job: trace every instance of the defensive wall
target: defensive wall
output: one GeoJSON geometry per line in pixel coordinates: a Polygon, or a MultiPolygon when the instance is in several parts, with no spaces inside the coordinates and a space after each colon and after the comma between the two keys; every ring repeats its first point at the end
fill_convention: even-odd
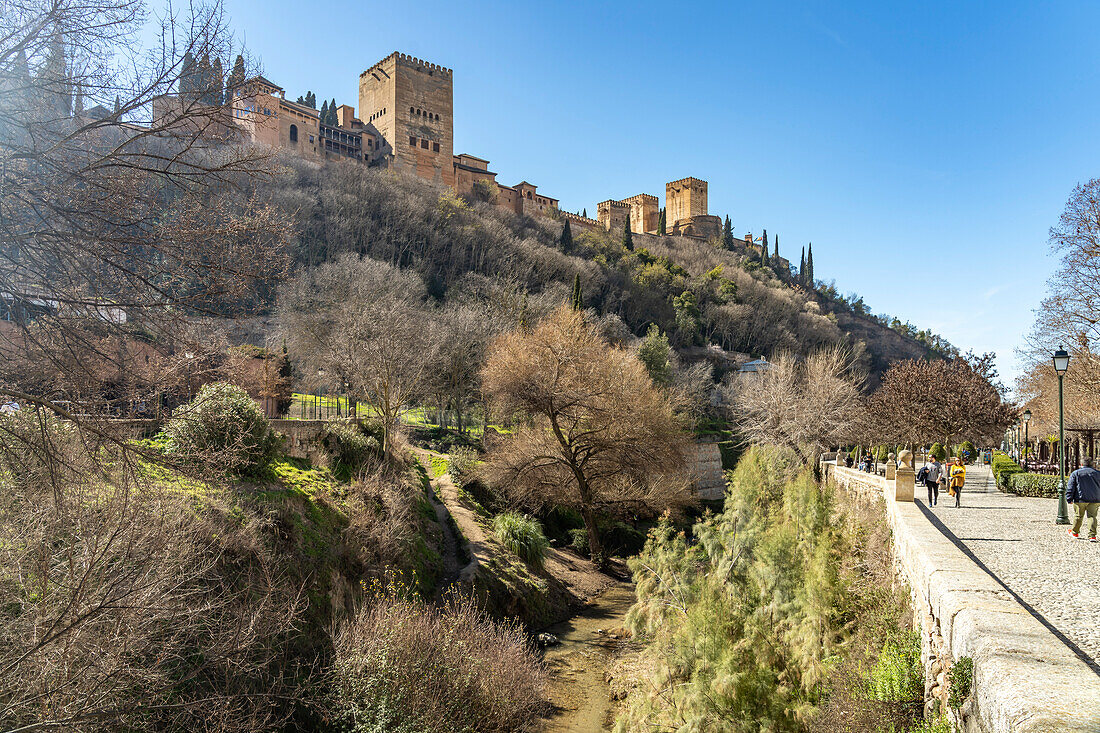
{"type": "Polygon", "coordinates": [[[896,476],[882,477],[826,462],[822,464],[828,476],[852,494],[871,500],[885,499],[885,512],[892,531],[897,574],[910,586],[915,619],[919,622],[926,682],[926,711],[943,701],[945,709],[949,691],[948,676],[953,665],[964,656],[973,660],[971,695],[953,717],[960,730],[970,733],[1074,733],[1100,730],[1100,677],[1001,584],[939,530],[922,504],[913,501],[913,470],[898,469],[896,476]]]}

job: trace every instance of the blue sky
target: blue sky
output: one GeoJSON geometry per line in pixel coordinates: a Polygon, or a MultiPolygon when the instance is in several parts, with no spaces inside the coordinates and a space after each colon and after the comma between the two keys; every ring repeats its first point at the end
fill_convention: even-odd
{"type": "Polygon", "coordinates": [[[737,233],[780,235],[781,254],[797,262],[801,245],[813,241],[817,277],[862,295],[871,308],[935,330],[965,350],[997,351],[1002,376],[1016,373],[1014,349],[1027,331],[1053,265],[1046,238],[1074,185],[1098,173],[1100,100],[1095,31],[1100,25],[1100,3],[934,2],[906,5],[879,2],[693,3],[689,4],[517,2],[320,3],[305,6],[280,0],[227,0],[233,25],[273,79],[293,98],[312,89],[319,97],[357,106],[357,74],[395,49],[455,69],[455,150],[487,158],[503,183],[529,180],[570,210],[594,212],[597,201],[645,192],[663,196],[665,182],[691,175],[708,180],[710,213],[731,216],[737,233]]]}

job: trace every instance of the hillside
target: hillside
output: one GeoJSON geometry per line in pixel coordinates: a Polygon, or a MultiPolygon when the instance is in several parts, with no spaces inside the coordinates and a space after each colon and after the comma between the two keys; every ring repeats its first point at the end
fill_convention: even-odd
{"type": "Polygon", "coordinates": [[[438,302],[490,301],[495,315],[515,323],[523,310],[534,318],[568,297],[575,280],[580,284],[584,304],[605,320],[609,337],[625,340],[644,334],[651,323],[659,327],[683,355],[695,348],[712,344],[725,352],[716,364],[733,364],[787,350],[803,355],[822,345],[847,344],[859,355],[873,386],[891,361],[928,356],[932,350],[910,337],[852,311],[843,300],[792,285],[790,273],[777,273],[757,262],[755,253],[721,248],[717,241],[707,243],[681,238],[633,234],[633,252],[624,248],[621,232],[573,231],[573,246],[566,252],[561,239],[564,220],[519,217],[486,202],[470,201],[420,179],[379,170],[341,164],[321,166],[289,158],[285,175],[253,192],[270,199],[289,219],[293,236],[288,257],[295,268],[316,266],[351,251],[417,273],[424,281],[429,297],[438,302]]]}

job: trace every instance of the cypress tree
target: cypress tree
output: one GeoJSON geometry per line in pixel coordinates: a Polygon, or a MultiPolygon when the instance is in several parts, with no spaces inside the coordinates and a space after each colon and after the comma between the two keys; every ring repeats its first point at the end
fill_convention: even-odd
{"type": "Polygon", "coordinates": [[[798,282],[804,284],[805,282],[806,259],[805,252],[805,247],[803,247],[802,250],[799,269],[798,272],[798,282]]]}
{"type": "Polygon", "coordinates": [[[768,265],[768,236],[765,228],[762,235],[761,258],[761,263],[766,266],[768,265]]]}
{"type": "Polygon", "coordinates": [[[634,248],[629,219],[624,224],[622,243],[624,248],[628,251],[633,251],[634,248]]]}
{"type": "Polygon", "coordinates": [[[224,76],[222,64],[220,58],[215,58],[211,66],[209,92],[210,104],[214,106],[221,106],[225,100],[224,89],[224,76]]]}
{"type": "Polygon", "coordinates": [[[587,212],[585,207],[582,212],[582,217],[587,218],[587,212]]]}
{"type": "Polygon", "coordinates": [[[246,80],[245,78],[246,72],[244,60],[242,55],[238,54],[232,70],[229,75],[227,80],[226,97],[226,102],[231,102],[233,98],[242,88],[246,80]]]}
{"type": "Polygon", "coordinates": [[[178,83],[178,90],[181,95],[187,94],[194,91],[194,82],[195,64],[194,57],[189,49],[185,54],[182,63],[178,83]]]}
{"type": "Polygon", "coordinates": [[[779,240],[776,234],[774,242],[773,259],[778,262],[780,257],[779,252],[779,240]]]}
{"type": "Polygon", "coordinates": [[[306,98],[306,105],[313,109],[316,109],[316,96],[311,90],[307,91],[306,98]]]}
{"type": "Polygon", "coordinates": [[[663,206],[659,211],[658,230],[658,236],[666,236],[666,210],[663,206]]]}
{"type": "Polygon", "coordinates": [[[319,120],[320,124],[327,124],[328,110],[328,105],[327,101],[324,101],[319,116],[319,120]]]}
{"type": "Polygon", "coordinates": [[[571,226],[569,220],[566,220],[565,224],[562,230],[560,238],[560,246],[563,253],[568,253],[572,251],[573,245],[573,240],[571,232],[571,226]]]}
{"type": "Polygon", "coordinates": [[[815,280],[814,273],[814,269],[812,253],[812,241],[809,245],[806,259],[807,279],[807,285],[812,288],[813,288],[815,280]]]}
{"type": "Polygon", "coordinates": [[[199,63],[198,62],[196,73],[194,74],[195,86],[191,91],[195,92],[198,100],[203,103],[208,103],[211,83],[211,69],[209,56],[205,54],[199,63]]]}
{"type": "Polygon", "coordinates": [[[728,214],[725,219],[723,233],[722,237],[723,247],[728,250],[733,250],[734,246],[734,240],[732,230],[732,223],[728,214]]]}
{"type": "Polygon", "coordinates": [[[116,94],[114,102],[114,113],[117,114],[121,112],[121,106],[120,97],[116,94]]]}
{"type": "Polygon", "coordinates": [[[570,300],[570,304],[573,310],[578,311],[583,310],[583,301],[581,284],[579,274],[576,274],[574,279],[572,291],[570,300]]]}

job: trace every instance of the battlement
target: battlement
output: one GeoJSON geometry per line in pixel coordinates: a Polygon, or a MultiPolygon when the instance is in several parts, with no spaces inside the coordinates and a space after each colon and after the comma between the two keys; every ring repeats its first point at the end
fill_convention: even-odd
{"type": "Polygon", "coordinates": [[[444,74],[449,75],[453,73],[452,69],[399,52],[395,51],[376,63],[360,74],[361,77],[366,75],[377,69],[379,69],[388,62],[393,61],[400,61],[410,65],[422,67],[434,71],[438,71],[444,74]]]}
{"type": "Polygon", "coordinates": [[[622,202],[628,204],[641,203],[657,204],[658,200],[657,197],[649,194],[642,193],[622,200],[622,202]]]}
{"type": "Polygon", "coordinates": [[[607,200],[597,204],[597,207],[624,208],[630,208],[629,204],[623,201],[615,200],[607,200]]]}
{"type": "Polygon", "coordinates": [[[574,223],[580,224],[587,227],[598,227],[600,223],[597,220],[586,217],[567,211],[560,211],[560,215],[567,220],[574,223]]]}
{"type": "Polygon", "coordinates": [[[666,186],[684,185],[685,186],[699,186],[697,185],[708,186],[707,181],[691,177],[687,177],[675,181],[669,182],[666,186]]]}

